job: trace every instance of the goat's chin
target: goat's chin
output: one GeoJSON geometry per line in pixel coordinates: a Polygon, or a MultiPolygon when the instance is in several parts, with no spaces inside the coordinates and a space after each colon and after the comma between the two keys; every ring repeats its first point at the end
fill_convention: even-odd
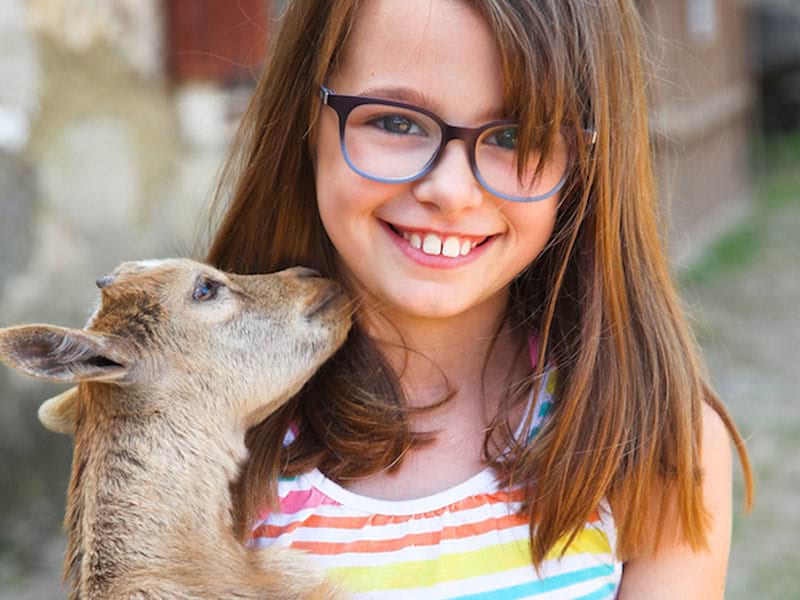
{"type": "MultiPolygon", "coordinates": [[[[315,366],[307,372],[301,373],[292,381],[289,382],[283,381],[283,390],[276,395],[273,395],[266,403],[264,397],[254,398],[254,402],[250,406],[256,408],[251,408],[246,417],[246,430],[260,423],[276,411],[293,397],[299,393],[303,387],[311,378],[321,365],[333,352],[329,350],[326,354],[323,360],[319,360],[315,366]]],[[[278,388],[278,386],[271,388],[274,389],[278,388]]]]}
{"type": "Polygon", "coordinates": [[[328,332],[324,344],[309,344],[304,350],[306,365],[305,369],[301,368],[291,376],[284,378],[279,385],[267,385],[262,389],[273,390],[273,395],[268,400],[263,396],[253,398],[248,404],[250,408],[245,417],[245,430],[257,425],[263,421],[301,391],[303,387],[329,358],[336,352],[346,339],[349,322],[332,333],[328,332]]]}
{"type": "Polygon", "coordinates": [[[245,418],[244,429],[246,430],[259,424],[276,411],[301,390],[305,381],[295,386],[276,397],[271,398],[268,402],[264,402],[264,398],[260,398],[261,404],[254,404],[255,408],[251,408],[245,418]]]}

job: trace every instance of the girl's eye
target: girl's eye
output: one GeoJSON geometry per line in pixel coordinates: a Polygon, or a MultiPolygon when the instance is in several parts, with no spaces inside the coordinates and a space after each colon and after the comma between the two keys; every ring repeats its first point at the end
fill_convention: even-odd
{"type": "Polygon", "coordinates": [[[390,133],[404,135],[424,135],[425,131],[413,120],[403,115],[396,114],[394,115],[387,115],[374,118],[371,122],[377,127],[390,133]]]}
{"type": "Polygon", "coordinates": [[[211,279],[204,278],[200,278],[197,282],[193,291],[193,300],[197,302],[202,302],[210,300],[216,297],[218,290],[222,285],[221,283],[211,279]]]}
{"type": "Polygon", "coordinates": [[[517,145],[517,139],[518,127],[505,127],[492,132],[487,138],[490,144],[496,145],[509,150],[515,150],[517,145]]]}

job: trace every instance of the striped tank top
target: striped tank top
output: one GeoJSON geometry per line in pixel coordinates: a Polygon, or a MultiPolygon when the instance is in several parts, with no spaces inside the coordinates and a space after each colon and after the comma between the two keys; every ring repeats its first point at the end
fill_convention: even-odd
{"type": "MultiPolygon", "coordinates": [[[[521,489],[501,489],[490,467],[448,490],[421,498],[398,501],[379,500],[350,492],[317,470],[278,481],[279,511],[259,515],[249,545],[260,547],[278,544],[307,552],[324,570],[330,579],[338,582],[357,599],[404,600],[412,599],[507,600],[534,598],[538,600],[602,600],[615,598],[621,580],[622,564],[615,559],[615,526],[607,503],[603,503],[589,518],[584,529],[568,547],[563,558],[558,557],[565,544],[558,544],[548,555],[538,576],[532,565],[529,550],[527,517],[516,514],[522,500],[521,489]]],[[[527,438],[530,442],[543,425],[553,401],[556,372],[550,368],[538,399],[529,398],[526,411],[535,410],[527,438]]],[[[289,431],[284,443],[290,443],[294,435],[289,431]]]]}

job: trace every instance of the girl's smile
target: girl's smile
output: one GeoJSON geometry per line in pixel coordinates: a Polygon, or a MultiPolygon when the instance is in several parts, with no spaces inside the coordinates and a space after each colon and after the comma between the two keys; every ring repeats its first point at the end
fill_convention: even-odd
{"type": "Polygon", "coordinates": [[[453,232],[432,231],[413,227],[405,227],[383,222],[390,238],[396,243],[403,254],[421,265],[433,268],[446,269],[461,267],[474,261],[485,251],[494,239],[496,235],[472,235],[453,232]]]}

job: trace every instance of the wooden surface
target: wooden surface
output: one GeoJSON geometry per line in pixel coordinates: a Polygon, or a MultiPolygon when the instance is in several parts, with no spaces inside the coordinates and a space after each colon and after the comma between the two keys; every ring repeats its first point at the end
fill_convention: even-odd
{"type": "Polygon", "coordinates": [[[260,70],[266,55],[267,33],[269,22],[269,3],[265,0],[168,0],[165,4],[169,68],[173,78],[178,82],[197,81],[207,81],[224,84],[235,84],[245,80],[252,80],[260,70]]]}

